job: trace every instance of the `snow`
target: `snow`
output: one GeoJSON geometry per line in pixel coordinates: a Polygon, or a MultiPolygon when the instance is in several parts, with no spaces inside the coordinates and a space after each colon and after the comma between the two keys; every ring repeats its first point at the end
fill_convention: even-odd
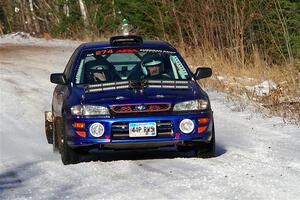
{"type": "Polygon", "coordinates": [[[192,152],[184,153],[177,152],[172,148],[166,148],[158,150],[113,151],[95,152],[83,158],[86,162],[75,165],[64,166],[61,162],[58,154],[53,154],[51,145],[47,144],[44,129],[44,111],[49,109],[54,85],[49,82],[49,73],[62,72],[71,54],[78,44],[76,42],[38,39],[34,38],[16,40],[5,36],[0,39],[0,105],[2,109],[0,113],[0,199],[174,199],[293,199],[299,199],[300,193],[300,128],[294,125],[284,123],[280,117],[265,118],[259,114],[246,109],[237,111],[233,111],[236,104],[226,100],[223,94],[214,92],[209,92],[214,113],[217,145],[217,157],[210,159],[202,159],[194,158],[192,152]]]}
{"type": "Polygon", "coordinates": [[[15,32],[17,33],[13,33],[4,35],[0,35],[0,45],[5,44],[13,44],[22,45],[20,44],[28,45],[32,45],[37,46],[35,45],[42,46],[58,46],[71,47],[75,45],[79,46],[80,42],[71,40],[67,40],[51,39],[36,38],[31,36],[29,33],[21,32],[15,32]]]}
{"type": "Polygon", "coordinates": [[[276,89],[277,89],[277,84],[275,83],[271,80],[266,80],[259,84],[254,86],[247,86],[245,87],[247,90],[255,92],[256,95],[261,96],[265,96],[270,94],[271,90],[276,89]]]}
{"type": "Polygon", "coordinates": [[[212,77],[221,82],[225,85],[228,85],[235,86],[241,89],[245,89],[253,93],[258,96],[266,96],[270,94],[272,90],[274,90],[278,88],[277,84],[274,81],[270,80],[265,80],[262,82],[258,84],[253,86],[253,82],[256,82],[257,80],[253,78],[249,77],[243,77],[245,76],[240,77],[226,76],[216,75],[218,76],[212,77]],[[245,87],[245,84],[249,84],[251,85],[246,85],[245,87]]]}
{"type": "Polygon", "coordinates": [[[224,81],[225,79],[225,77],[223,76],[216,76],[216,79],[220,81],[224,81]]]}

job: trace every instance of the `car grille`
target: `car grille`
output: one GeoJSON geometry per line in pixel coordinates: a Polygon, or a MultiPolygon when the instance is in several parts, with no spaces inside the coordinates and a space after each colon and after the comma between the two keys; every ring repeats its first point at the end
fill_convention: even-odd
{"type": "MultiPolygon", "coordinates": [[[[112,139],[129,139],[132,137],[129,137],[129,127],[128,129],[129,123],[127,122],[116,122],[112,124],[111,132],[112,134],[112,139]]],[[[173,122],[164,120],[165,121],[156,121],[157,130],[157,134],[155,138],[168,138],[173,137],[173,132],[172,123],[173,122]]]]}
{"type": "Polygon", "coordinates": [[[169,103],[146,103],[144,104],[135,104],[119,105],[115,105],[111,106],[111,110],[115,113],[133,113],[150,112],[159,112],[166,111],[170,110],[171,106],[171,104],[169,103]]]}

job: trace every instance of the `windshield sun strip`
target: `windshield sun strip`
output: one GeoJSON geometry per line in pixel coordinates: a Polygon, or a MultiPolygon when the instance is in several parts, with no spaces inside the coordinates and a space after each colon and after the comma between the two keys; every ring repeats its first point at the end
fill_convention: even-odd
{"type": "Polygon", "coordinates": [[[132,87],[128,81],[115,82],[109,83],[98,84],[92,85],[88,85],[85,89],[87,93],[97,92],[101,92],[106,91],[120,89],[137,89],[152,88],[156,88],[175,89],[187,89],[191,88],[190,84],[190,81],[173,81],[155,80],[149,80],[145,82],[145,86],[144,86],[141,88],[132,88],[132,87]]]}
{"type": "Polygon", "coordinates": [[[148,80],[148,83],[151,84],[151,83],[156,84],[189,84],[189,81],[174,80],[148,80]]]}

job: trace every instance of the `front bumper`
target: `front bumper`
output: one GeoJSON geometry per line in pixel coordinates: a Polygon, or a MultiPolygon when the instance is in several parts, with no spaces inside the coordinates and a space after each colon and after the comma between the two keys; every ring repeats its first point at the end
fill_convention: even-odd
{"type": "Polygon", "coordinates": [[[88,146],[95,147],[115,149],[132,148],[137,148],[158,147],[174,145],[186,142],[210,142],[212,135],[213,119],[213,115],[212,111],[203,111],[203,112],[180,114],[161,115],[120,117],[102,118],[75,118],[71,116],[66,119],[66,136],[68,145],[73,148],[88,146]],[[126,125],[133,122],[156,122],[158,131],[157,136],[151,137],[132,138],[127,135],[126,130],[121,133],[124,135],[116,134],[116,124],[121,124],[126,125]],[[102,123],[105,129],[103,136],[96,138],[89,133],[89,127],[96,122],[102,123]],[[195,127],[191,134],[185,134],[180,130],[179,125],[183,119],[191,119],[194,123],[195,127]],[[77,129],[71,125],[76,122],[85,122],[85,128],[80,131],[86,131],[86,137],[81,137],[75,133],[77,129]],[[204,132],[198,133],[198,125],[199,127],[198,118],[209,118],[209,122],[205,126],[207,127],[204,132]]]}

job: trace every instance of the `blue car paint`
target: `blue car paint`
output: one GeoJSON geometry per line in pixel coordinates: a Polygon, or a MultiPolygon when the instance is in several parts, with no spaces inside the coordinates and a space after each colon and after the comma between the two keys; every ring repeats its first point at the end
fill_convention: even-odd
{"type": "Polygon", "coordinates": [[[145,41],[142,46],[140,45],[135,46],[133,45],[118,47],[112,46],[107,42],[83,44],[77,48],[77,52],[70,75],[70,81],[67,86],[69,92],[64,99],[62,105],[63,110],[61,114],[65,119],[66,137],[68,145],[73,148],[111,143],[117,144],[126,143],[136,143],[143,142],[154,143],[168,141],[176,143],[182,141],[196,141],[209,142],[212,136],[213,118],[213,114],[210,105],[207,110],[201,111],[193,111],[177,112],[169,111],[165,113],[152,113],[151,115],[143,113],[135,113],[124,115],[113,115],[94,117],[80,117],[71,115],[70,108],[75,105],[82,104],[100,105],[108,107],[117,104],[132,104],[137,103],[141,104],[150,102],[155,103],[161,102],[174,104],[180,102],[198,99],[203,99],[209,102],[209,98],[196,81],[190,79],[190,89],[165,89],[145,88],[142,93],[136,93],[129,89],[123,89],[91,93],[86,93],[82,87],[74,84],[75,75],[79,64],[81,53],[86,50],[97,49],[117,49],[121,48],[140,49],[160,49],[174,52],[187,70],[190,77],[194,76],[183,59],[177,51],[172,46],[165,42],[157,41],[145,41]],[[167,120],[172,122],[173,135],[169,137],[165,138],[148,137],[142,138],[113,139],[110,132],[112,123],[117,122],[153,122],[167,120]],[[94,138],[89,132],[89,126],[95,122],[99,122],[103,124],[105,129],[104,135],[99,138],[94,138]],[[185,134],[180,131],[179,126],[180,121],[187,118],[191,119],[196,126],[191,134],[185,134]],[[71,124],[75,122],[86,122],[85,130],[88,137],[81,137],[75,133],[75,129],[71,124]],[[202,117],[206,117],[210,119],[208,127],[202,134],[197,134],[197,128],[198,124],[197,119],[202,117]],[[164,98],[159,97],[156,95],[163,95],[164,98]],[[122,95],[122,99],[115,98],[122,95]]]}
{"type": "Polygon", "coordinates": [[[212,120],[210,121],[207,129],[204,133],[200,134],[197,133],[197,119],[205,117],[212,119],[212,113],[208,111],[204,111],[202,112],[187,112],[183,114],[175,113],[169,115],[153,114],[146,116],[131,116],[112,118],[113,117],[105,118],[75,118],[72,116],[67,117],[66,121],[67,125],[68,144],[73,147],[85,146],[88,145],[103,144],[109,142],[116,143],[139,142],[150,142],[173,141],[199,141],[208,142],[211,136],[212,132],[212,120]],[[172,122],[173,130],[173,136],[168,138],[132,138],[125,140],[115,140],[111,139],[110,131],[112,123],[117,122],[150,122],[163,121],[165,120],[169,120],[172,122]],[[89,134],[85,138],[79,136],[75,133],[75,129],[71,124],[75,122],[85,122],[86,126],[85,131],[89,133],[89,128],[92,123],[99,122],[103,124],[106,130],[103,136],[96,138],[89,134]],[[180,131],[179,126],[180,121],[187,118],[191,119],[195,125],[195,128],[191,134],[185,134],[180,131]],[[176,139],[176,133],[180,133],[180,137],[176,139]],[[109,135],[109,139],[105,138],[109,135]]]}

